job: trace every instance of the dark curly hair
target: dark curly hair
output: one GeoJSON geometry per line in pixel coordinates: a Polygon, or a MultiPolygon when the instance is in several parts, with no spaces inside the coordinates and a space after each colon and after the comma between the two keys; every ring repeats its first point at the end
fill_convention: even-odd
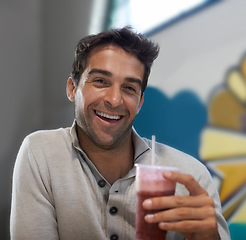
{"type": "Polygon", "coordinates": [[[90,35],[80,40],[75,50],[75,54],[74,61],[72,67],[72,71],[71,76],[77,86],[81,76],[86,67],[87,60],[92,50],[99,46],[106,45],[115,45],[120,47],[130,54],[136,56],[139,61],[143,63],[144,67],[144,74],[142,88],[142,94],[146,88],[151,67],[154,61],[157,57],[159,53],[159,45],[150,40],[142,34],[133,32],[131,27],[128,26],[123,28],[117,29],[111,29],[100,33],[95,35],[90,35]]]}

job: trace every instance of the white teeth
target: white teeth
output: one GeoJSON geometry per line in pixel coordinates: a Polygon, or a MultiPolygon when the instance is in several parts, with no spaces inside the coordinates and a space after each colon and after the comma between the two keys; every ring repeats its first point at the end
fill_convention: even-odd
{"type": "Polygon", "coordinates": [[[109,115],[105,113],[96,111],[96,114],[100,116],[114,120],[116,120],[120,119],[120,116],[118,115],[109,115]]]}

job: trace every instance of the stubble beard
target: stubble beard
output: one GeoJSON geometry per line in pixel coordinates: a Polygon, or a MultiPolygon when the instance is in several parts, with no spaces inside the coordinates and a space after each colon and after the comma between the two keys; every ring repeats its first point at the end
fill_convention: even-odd
{"type": "Polygon", "coordinates": [[[84,114],[82,114],[78,111],[75,110],[75,115],[77,126],[80,129],[77,129],[77,134],[78,132],[83,139],[80,139],[80,143],[85,142],[83,141],[87,139],[94,145],[98,148],[106,150],[111,150],[116,149],[122,146],[122,143],[124,146],[124,141],[128,141],[131,139],[131,135],[132,127],[134,122],[134,118],[132,121],[126,128],[125,130],[121,129],[118,130],[121,132],[113,133],[112,140],[109,142],[107,142],[99,136],[98,135],[91,124],[88,124],[87,120],[85,119],[84,114]]]}

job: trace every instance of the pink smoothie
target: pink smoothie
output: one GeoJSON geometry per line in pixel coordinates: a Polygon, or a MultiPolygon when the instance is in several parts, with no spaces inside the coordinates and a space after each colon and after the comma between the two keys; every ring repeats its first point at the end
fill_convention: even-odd
{"type": "Polygon", "coordinates": [[[159,229],[158,224],[148,224],[144,219],[145,214],[151,214],[158,211],[149,211],[145,210],[142,206],[143,201],[148,198],[160,196],[174,195],[176,183],[172,181],[167,181],[162,175],[163,170],[170,170],[177,171],[177,169],[168,167],[161,166],[143,165],[138,164],[137,167],[136,182],[137,200],[136,223],[136,238],[143,240],[166,240],[166,231],[159,229]]]}

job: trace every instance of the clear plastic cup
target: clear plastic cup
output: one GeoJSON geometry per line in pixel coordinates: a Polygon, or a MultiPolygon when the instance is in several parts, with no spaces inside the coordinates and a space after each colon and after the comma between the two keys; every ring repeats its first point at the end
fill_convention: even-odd
{"type": "Polygon", "coordinates": [[[166,231],[162,230],[158,227],[158,223],[147,223],[144,219],[145,215],[154,213],[159,211],[149,211],[144,209],[142,205],[143,201],[146,199],[154,197],[174,195],[175,190],[176,186],[176,182],[165,179],[162,174],[163,170],[178,171],[178,169],[173,167],[162,166],[152,165],[136,164],[136,187],[137,199],[136,222],[136,238],[143,240],[166,240],[166,231]]]}

